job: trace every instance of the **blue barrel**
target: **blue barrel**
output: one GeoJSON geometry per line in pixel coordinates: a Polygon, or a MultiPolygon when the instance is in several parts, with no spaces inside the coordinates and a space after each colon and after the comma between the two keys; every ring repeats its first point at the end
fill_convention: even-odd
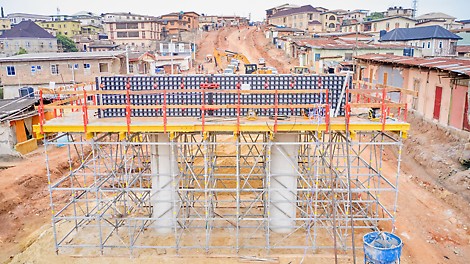
{"type": "Polygon", "coordinates": [[[385,264],[398,263],[400,262],[401,252],[403,245],[402,240],[397,236],[393,234],[386,232],[372,232],[367,234],[363,237],[365,258],[365,264],[385,264]]]}

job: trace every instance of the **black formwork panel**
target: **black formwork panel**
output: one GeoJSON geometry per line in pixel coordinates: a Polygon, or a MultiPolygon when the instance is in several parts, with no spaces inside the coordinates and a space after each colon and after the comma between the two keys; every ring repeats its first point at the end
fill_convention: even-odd
{"type": "MultiPolygon", "coordinates": [[[[137,95],[129,95],[130,105],[161,106],[165,104],[170,105],[200,105],[204,102],[207,107],[211,105],[219,105],[238,104],[238,93],[230,93],[214,92],[210,89],[206,90],[204,98],[202,98],[202,93],[190,92],[169,92],[165,95],[161,93],[155,93],[155,91],[170,90],[199,89],[203,83],[215,83],[219,85],[218,90],[237,90],[238,86],[242,91],[240,95],[240,103],[254,105],[275,105],[275,94],[243,94],[243,90],[305,90],[328,89],[330,109],[334,112],[338,104],[340,105],[338,116],[344,116],[344,106],[346,99],[344,95],[340,103],[339,101],[345,77],[333,75],[322,76],[314,75],[191,75],[187,76],[179,75],[164,75],[160,76],[123,76],[97,77],[97,89],[107,91],[126,91],[128,83],[130,91],[142,91],[137,95]]],[[[277,93],[278,105],[321,104],[326,103],[326,93],[311,93],[287,94],[277,93]]],[[[127,96],[122,94],[101,94],[98,99],[98,105],[127,105],[127,96]]],[[[182,108],[180,109],[167,109],[167,117],[200,117],[202,113],[201,109],[182,108]]],[[[131,117],[163,117],[163,109],[132,109],[131,117]]],[[[125,109],[119,108],[110,108],[98,110],[98,117],[102,118],[113,117],[125,117],[125,109]]],[[[237,108],[222,108],[224,109],[207,110],[205,114],[222,117],[232,117],[237,116],[237,108]]],[[[293,108],[277,108],[278,115],[298,116],[302,114],[302,110],[309,112],[308,108],[293,108]]],[[[259,116],[270,116],[275,114],[275,109],[252,108],[259,116]]],[[[248,109],[241,108],[239,113],[243,116],[248,115],[248,109]]]]}

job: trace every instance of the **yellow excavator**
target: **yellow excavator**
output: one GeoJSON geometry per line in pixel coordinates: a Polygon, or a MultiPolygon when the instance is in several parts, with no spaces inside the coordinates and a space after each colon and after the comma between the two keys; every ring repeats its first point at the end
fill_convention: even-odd
{"type": "Polygon", "coordinates": [[[273,73],[272,69],[266,67],[258,68],[257,64],[250,63],[248,59],[244,54],[227,50],[221,51],[223,50],[214,49],[213,55],[216,67],[221,67],[222,63],[222,57],[226,57],[227,58],[227,62],[230,63],[231,59],[234,59],[238,61],[243,63],[245,66],[245,74],[273,74],[273,73]]]}

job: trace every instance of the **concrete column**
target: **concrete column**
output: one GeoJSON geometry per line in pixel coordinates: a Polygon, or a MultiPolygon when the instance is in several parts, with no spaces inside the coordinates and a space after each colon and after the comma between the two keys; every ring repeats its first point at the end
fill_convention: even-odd
{"type": "Polygon", "coordinates": [[[151,194],[151,202],[153,209],[153,213],[152,217],[157,220],[155,222],[156,230],[159,233],[164,234],[173,232],[176,221],[174,214],[174,209],[175,199],[177,199],[177,191],[173,184],[173,178],[176,177],[179,171],[176,156],[176,150],[172,154],[172,149],[170,145],[170,140],[168,135],[161,134],[157,135],[151,135],[151,142],[166,143],[163,145],[151,145],[150,149],[151,153],[150,163],[151,162],[152,187],[151,194]]]}
{"type": "MultiPolygon", "coordinates": [[[[298,164],[297,164],[299,145],[287,144],[274,146],[271,149],[271,155],[270,170],[271,174],[270,187],[270,204],[269,208],[270,220],[270,228],[273,232],[282,233],[289,233],[295,229],[295,223],[296,211],[298,164]]],[[[275,143],[286,143],[284,142],[294,143],[298,142],[298,135],[294,134],[276,134],[274,140],[275,143]]]]}

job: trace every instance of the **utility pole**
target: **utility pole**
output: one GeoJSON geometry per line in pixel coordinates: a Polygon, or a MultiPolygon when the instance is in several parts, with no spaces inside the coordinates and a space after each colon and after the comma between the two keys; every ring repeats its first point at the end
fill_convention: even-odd
{"type": "Polygon", "coordinates": [[[129,47],[130,46],[126,45],[126,72],[129,76],[130,73],[129,66],[129,47]]]}

